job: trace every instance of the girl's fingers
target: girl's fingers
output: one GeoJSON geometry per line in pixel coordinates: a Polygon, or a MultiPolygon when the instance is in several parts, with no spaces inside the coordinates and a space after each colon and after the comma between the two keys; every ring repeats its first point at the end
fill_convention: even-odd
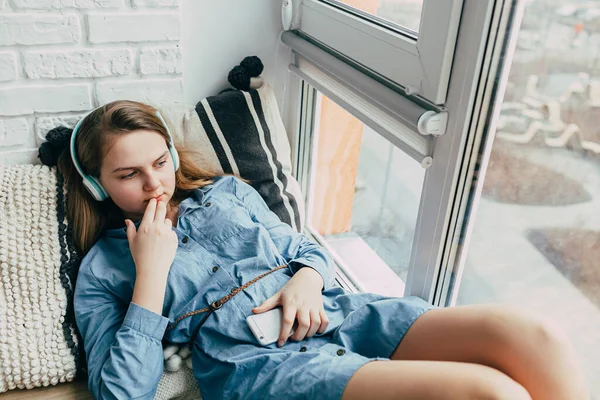
{"type": "Polygon", "coordinates": [[[309,311],[304,309],[298,309],[297,312],[298,325],[294,334],[292,337],[295,340],[299,341],[304,339],[309,329],[311,324],[309,311]]]}
{"type": "Polygon", "coordinates": [[[131,243],[135,237],[136,231],[135,225],[130,220],[126,219],[125,221],[126,225],[126,232],[129,244],[130,243],[131,243]]]}
{"type": "Polygon", "coordinates": [[[287,340],[290,335],[291,329],[293,325],[295,318],[297,309],[291,305],[283,308],[283,318],[282,327],[280,335],[278,339],[278,346],[281,347],[287,340]]]}
{"type": "Polygon", "coordinates": [[[155,211],[154,221],[159,223],[163,223],[165,219],[166,215],[167,208],[166,206],[166,202],[162,201],[159,201],[156,207],[156,213],[155,211]]]}
{"type": "Polygon", "coordinates": [[[253,313],[262,313],[270,310],[274,308],[278,305],[279,305],[279,293],[276,293],[275,295],[271,297],[266,300],[260,305],[252,309],[253,313]]]}
{"type": "Polygon", "coordinates": [[[143,216],[142,219],[141,224],[147,225],[153,222],[156,210],[157,205],[156,204],[156,199],[153,198],[149,200],[149,201],[143,216]]]}
{"type": "Polygon", "coordinates": [[[310,313],[310,327],[307,332],[306,337],[310,337],[314,336],[314,335],[320,327],[321,325],[321,321],[320,314],[319,312],[315,310],[310,313]]]}
{"type": "Polygon", "coordinates": [[[317,332],[320,334],[324,333],[326,330],[329,324],[329,320],[324,310],[321,310],[320,312],[320,316],[321,322],[320,326],[317,332]]]}

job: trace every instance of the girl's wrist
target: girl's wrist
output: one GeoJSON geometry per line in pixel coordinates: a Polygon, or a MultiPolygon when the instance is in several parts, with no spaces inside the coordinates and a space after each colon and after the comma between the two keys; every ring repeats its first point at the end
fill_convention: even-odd
{"type": "Polygon", "coordinates": [[[166,288],[166,278],[162,279],[156,276],[145,276],[137,276],[134,286],[132,301],[133,302],[149,310],[158,314],[162,314],[162,310],[166,288]]]}
{"type": "Polygon", "coordinates": [[[315,286],[317,286],[319,290],[322,290],[324,286],[324,281],[320,273],[316,271],[316,270],[312,268],[307,266],[303,266],[301,269],[296,272],[296,275],[300,274],[301,276],[305,277],[315,284],[315,286]]]}

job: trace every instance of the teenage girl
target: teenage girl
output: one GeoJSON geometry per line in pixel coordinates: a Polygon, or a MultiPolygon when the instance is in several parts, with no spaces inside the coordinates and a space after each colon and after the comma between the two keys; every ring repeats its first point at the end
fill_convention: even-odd
{"type": "Polygon", "coordinates": [[[203,399],[497,399],[574,400],[590,398],[570,344],[556,328],[537,317],[500,306],[488,305],[436,308],[416,297],[392,298],[374,294],[352,294],[334,285],[335,265],[327,251],[279,220],[268,208],[259,194],[245,181],[235,176],[216,176],[197,167],[184,149],[175,149],[165,121],[153,107],[132,101],[116,101],[94,110],[77,124],[70,137],[72,146],[61,153],[58,164],[68,188],[68,216],[73,228],[73,239],[84,256],[78,274],[74,299],[76,322],[84,340],[91,393],[98,399],[152,399],[163,371],[163,341],[191,344],[193,368],[203,399]],[[245,317],[281,306],[284,318],[278,343],[260,346],[247,326],[245,317]],[[287,339],[294,323],[298,323],[294,334],[287,339]]]}

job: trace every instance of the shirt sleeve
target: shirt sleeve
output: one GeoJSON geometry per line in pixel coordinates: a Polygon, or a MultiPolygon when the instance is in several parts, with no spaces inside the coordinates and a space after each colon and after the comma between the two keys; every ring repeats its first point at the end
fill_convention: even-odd
{"type": "Polygon", "coordinates": [[[163,372],[163,357],[162,338],[169,320],[132,302],[126,305],[105,287],[101,283],[89,268],[81,268],[77,280],[74,298],[74,307],[76,322],[83,339],[88,368],[88,386],[95,399],[153,399],[163,372]]]}
{"type": "Polygon", "coordinates": [[[254,221],[263,225],[267,230],[270,236],[281,255],[285,258],[292,273],[296,272],[304,266],[313,268],[322,276],[324,284],[323,291],[333,286],[335,278],[335,263],[329,252],[325,248],[314,242],[307,235],[298,232],[280,220],[276,214],[270,210],[260,194],[251,186],[239,179],[234,178],[235,192],[237,198],[242,201],[254,221]]]}

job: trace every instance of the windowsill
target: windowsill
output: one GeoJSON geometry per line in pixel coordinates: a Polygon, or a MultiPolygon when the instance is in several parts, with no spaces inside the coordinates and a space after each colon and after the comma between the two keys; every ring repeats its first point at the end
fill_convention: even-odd
{"type": "Polygon", "coordinates": [[[401,297],[404,295],[405,283],[371,248],[360,236],[356,235],[357,236],[340,238],[330,237],[324,239],[337,256],[341,258],[350,275],[360,286],[363,291],[373,293],[394,297],[401,297]]]}

